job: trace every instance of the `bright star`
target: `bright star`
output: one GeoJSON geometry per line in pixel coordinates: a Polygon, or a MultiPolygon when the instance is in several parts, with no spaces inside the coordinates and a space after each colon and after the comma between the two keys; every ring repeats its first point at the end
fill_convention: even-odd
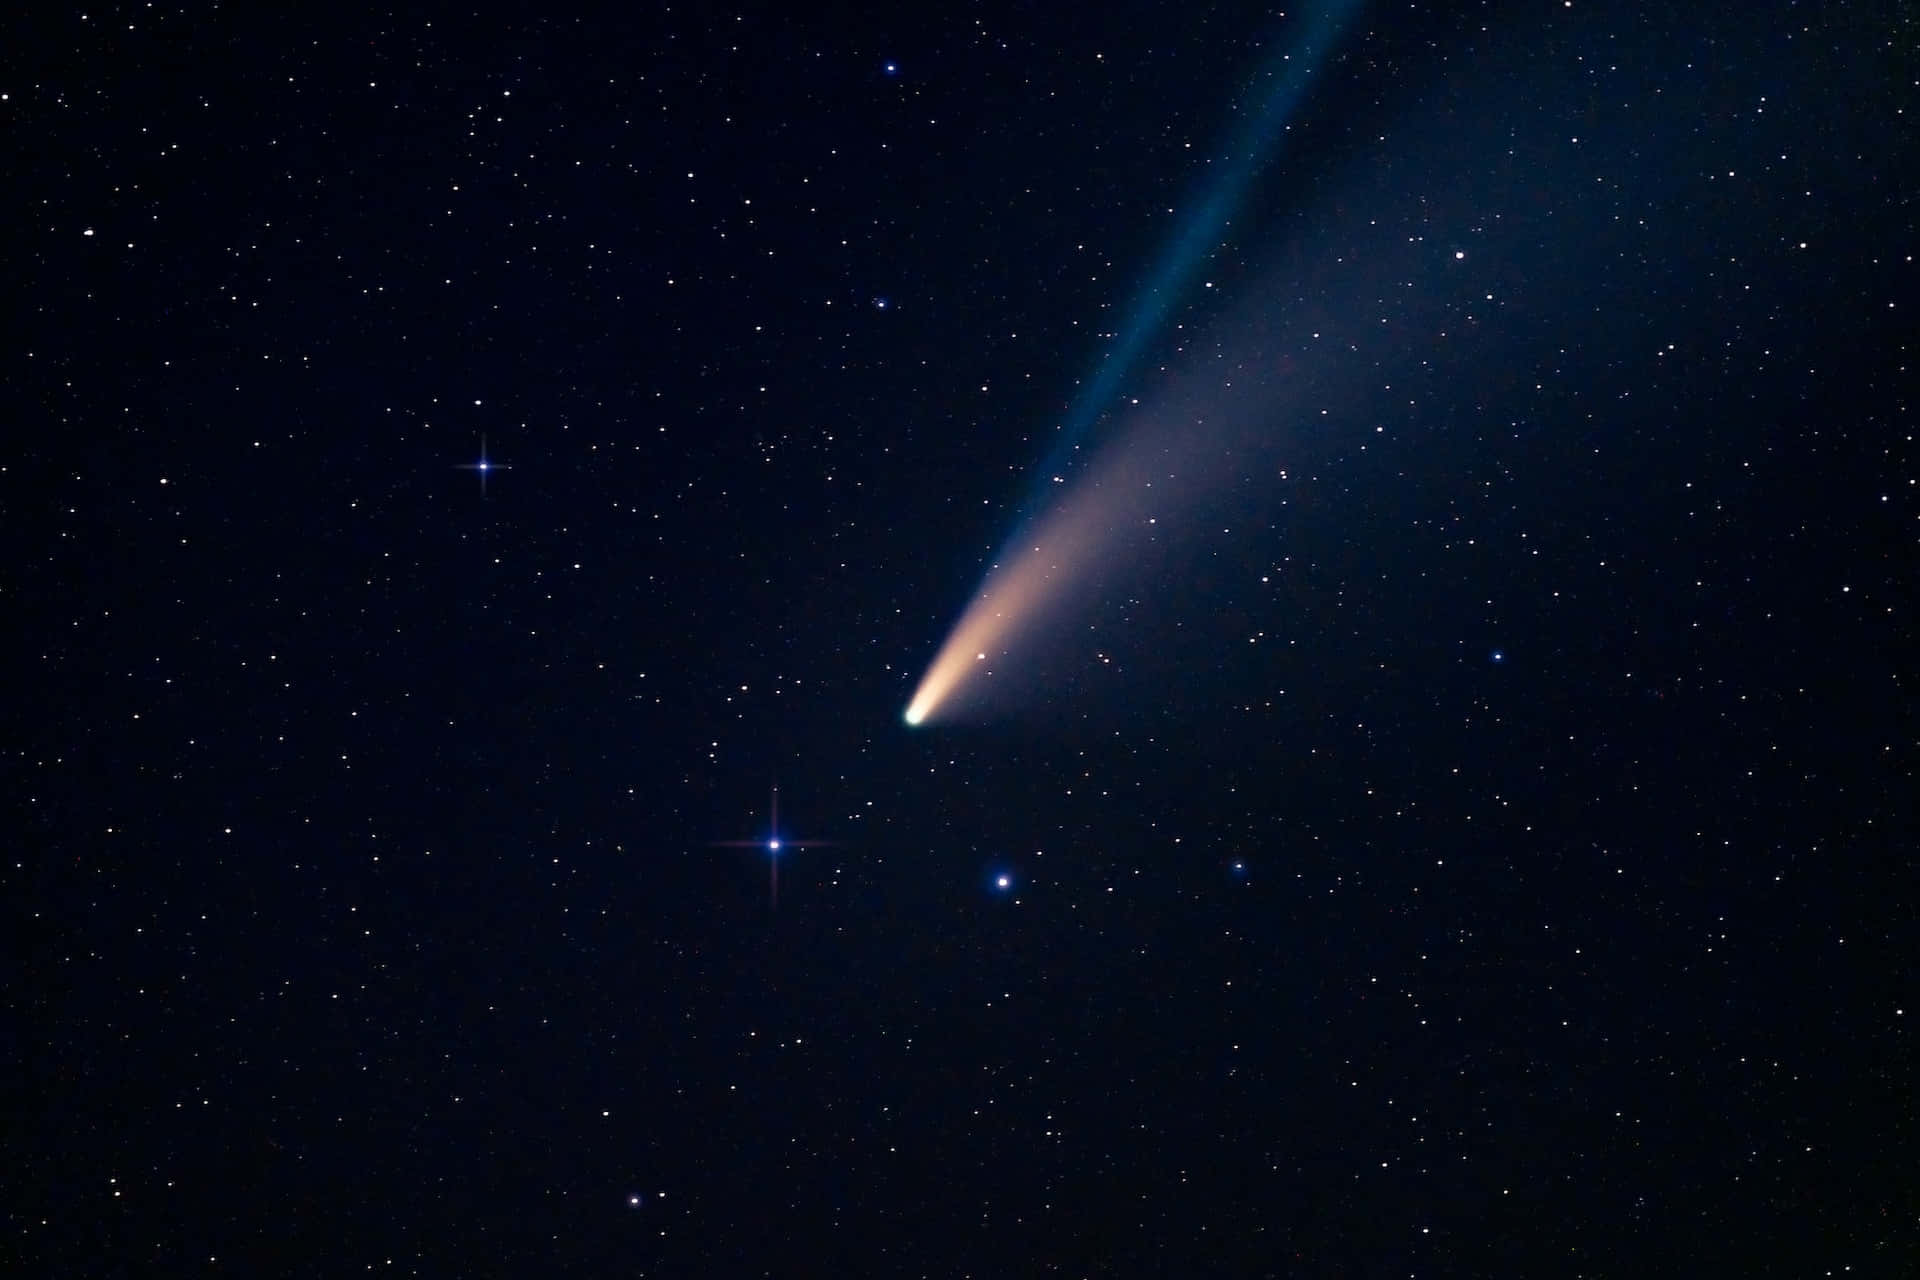
{"type": "Polygon", "coordinates": [[[769,893],[770,907],[777,910],[780,855],[784,850],[831,846],[837,842],[824,840],[789,840],[779,835],[778,789],[776,784],[771,790],[768,817],[768,832],[764,837],[742,841],[713,841],[709,844],[719,847],[763,849],[769,856],[769,893]]]}
{"type": "Polygon", "coordinates": [[[494,471],[512,469],[507,465],[494,463],[488,458],[487,437],[483,433],[481,443],[479,458],[476,462],[460,464],[455,468],[476,472],[480,478],[482,495],[486,497],[488,476],[494,471]]]}

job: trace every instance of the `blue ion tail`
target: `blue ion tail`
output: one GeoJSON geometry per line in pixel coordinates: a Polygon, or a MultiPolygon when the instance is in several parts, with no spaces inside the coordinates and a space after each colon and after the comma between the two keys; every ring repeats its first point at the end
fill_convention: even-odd
{"type": "Polygon", "coordinates": [[[1103,352],[1060,426],[1057,440],[1036,471],[1001,554],[929,666],[902,717],[907,727],[918,726],[937,716],[950,695],[974,676],[975,666],[1057,595],[1061,582],[1072,576],[1067,560],[1088,555],[1098,512],[1084,511],[1090,496],[1058,487],[1091,427],[1117,398],[1143,352],[1149,348],[1200,267],[1218,247],[1224,231],[1254,178],[1274,157],[1288,125],[1364,0],[1320,0],[1303,19],[1286,21],[1242,102],[1239,129],[1230,139],[1212,177],[1139,286],[1115,341],[1103,352]],[[1054,545],[1044,556],[1031,544],[1043,533],[1054,545]]]}
{"type": "Polygon", "coordinates": [[[1278,31],[1272,51],[1249,87],[1238,114],[1243,122],[1224,150],[1224,161],[1139,287],[1113,344],[1102,353],[1097,366],[1070,407],[1054,445],[1034,476],[1016,522],[1015,536],[1042,513],[1056,478],[1065,475],[1091,426],[1109,407],[1203,263],[1218,249],[1223,233],[1251,183],[1276,154],[1287,125],[1312,87],[1316,76],[1365,0],[1324,0],[1299,22],[1289,21],[1278,31]]]}

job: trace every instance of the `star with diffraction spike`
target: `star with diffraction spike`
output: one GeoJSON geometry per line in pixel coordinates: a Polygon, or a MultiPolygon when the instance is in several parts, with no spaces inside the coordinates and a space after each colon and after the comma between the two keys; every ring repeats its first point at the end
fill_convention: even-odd
{"type": "Polygon", "coordinates": [[[493,472],[513,469],[509,466],[491,461],[488,454],[486,437],[483,433],[478,460],[472,463],[458,464],[456,468],[475,472],[479,475],[482,497],[486,497],[488,476],[493,472]]]}
{"type": "Polygon", "coordinates": [[[832,846],[838,842],[826,840],[801,840],[789,839],[781,835],[778,814],[778,787],[775,783],[771,789],[768,834],[760,839],[740,841],[714,841],[709,843],[715,847],[764,849],[769,856],[770,888],[770,910],[777,910],[778,901],[779,869],[782,854],[790,850],[832,846]]]}

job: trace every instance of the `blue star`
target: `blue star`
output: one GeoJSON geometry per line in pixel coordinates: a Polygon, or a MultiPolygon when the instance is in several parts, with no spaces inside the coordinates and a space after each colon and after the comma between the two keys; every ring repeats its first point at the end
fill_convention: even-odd
{"type": "Polygon", "coordinates": [[[481,443],[479,458],[476,462],[457,465],[456,469],[475,471],[479,476],[482,495],[486,497],[488,476],[493,472],[512,468],[509,466],[492,462],[488,457],[487,438],[483,433],[481,443]]]}
{"type": "Polygon", "coordinates": [[[1496,648],[1491,651],[1490,656],[1490,661],[1496,664],[1504,663],[1505,657],[1504,650],[1496,648]]]}
{"type": "Polygon", "coordinates": [[[900,70],[898,62],[889,60],[883,63],[883,73],[890,77],[894,77],[898,75],[900,70]]]}
{"type": "Polygon", "coordinates": [[[768,854],[769,872],[769,900],[771,909],[777,909],[780,855],[787,849],[797,850],[835,845],[835,841],[808,839],[789,839],[779,834],[778,789],[777,784],[771,788],[767,823],[768,831],[764,837],[741,841],[713,841],[708,843],[716,847],[748,848],[764,850],[768,854]]]}

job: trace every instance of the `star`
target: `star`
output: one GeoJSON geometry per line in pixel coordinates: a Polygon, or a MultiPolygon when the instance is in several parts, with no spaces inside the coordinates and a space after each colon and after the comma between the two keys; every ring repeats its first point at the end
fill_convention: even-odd
{"type": "Polygon", "coordinates": [[[780,854],[787,850],[833,846],[836,842],[828,840],[789,840],[779,834],[778,799],[778,788],[776,783],[771,790],[769,811],[768,834],[762,838],[744,841],[711,841],[710,845],[717,847],[764,849],[769,856],[770,893],[770,910],[777,910],[780,854]]]}
{"type": "Polygon", "coordinates": [[[479,475],[482,497],[487,495],[487,479],[492,472],[511,469],[509,465],[492,462],[488,457],[487,439],[483,433],[477,462],[456,465],[456,469],[474,471],[479,475]]]}

